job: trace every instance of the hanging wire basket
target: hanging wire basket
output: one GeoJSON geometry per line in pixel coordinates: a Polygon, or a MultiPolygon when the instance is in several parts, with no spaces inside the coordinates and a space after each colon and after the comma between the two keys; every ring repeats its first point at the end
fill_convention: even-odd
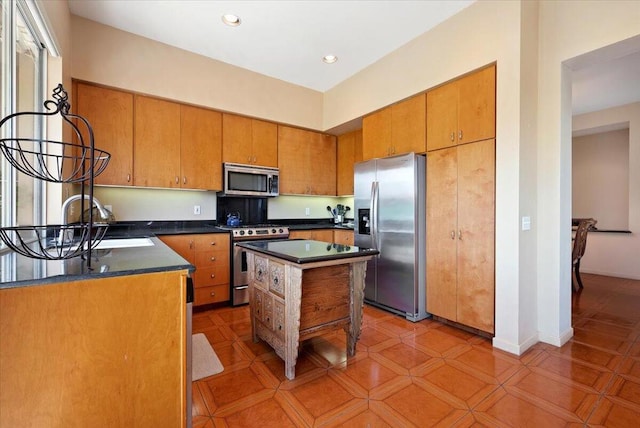
{"type": "Polygon", "coordinates": [[[85,255],[90,249],[94,249],[102,240],[108,228],[108,224],[100,223],[94,223],[90,233],[86,224],[8,227],[0,229],[0,236],[7,246],[16,252],[24,256],[37,259],[54,260],[63,260],[85,255]]]}
{"type": "MultiPolygon", "coordinates": [[[[95,148],[92,127],[84,117],[70,113],[70,106],[67,93],[60,83],[53,92],[52,99],[44,102],[45,112],[17,112],[0,120],[0,150],[9,163],[20,172],[36,179],[58,183],[81,183],[81,213],[84,209],[85,194],[92,205],[94,178],[105,170],[111,157],[110,153],[95,148]],[[63,118],[63,124],[71,128],[75,143],[49,140],[41,140],[16,136],[21,128],[31,129],[35,126],[40,126],[42,118],[59,114],[63,118]],[[23,117],[27,126],[20,122],[23,117]],[[88,183],[88,194],[84,193],[88,183]]],[[[91,270],[91,250],[97,246],[103,238],[108,227],[107,223],[93,223],[93,210],[91,210],[88,221],[75,224],[8,227],[0,228],[0,237],[8,247],[20,254],[31,258],[51,260],[62,260],[80,256],[87,257],[87,267],[91,270]]]]}
{"type": "Polygon", "coordinates": [[[11,127],[9,133],[13,136],[0,138],[0,150],[11,165],[21,172],[37,179],[59,183],[74,183],[87,181],[103,172],[107,166],[111,156],[108,152],[94,148],[93,144],[94,138],[93,131],[89,123],[84,117],[69,113],[70,107],[67,94],[61,84],[54,90],[53,97],[56,101],[48,100],[43,104],[48,112],[21,112],[10,115],[0,121],[0,135],[5,135],[2,131],[3,126],[11,127]],[[70,126],[75,137],[79,144],[60,141],[15,137],[16,132],[20,128],[18,119],[30,116],[50,116],[60,114],[66,124],[70,126]],[[89,145],[84,145],[85,135],[89,137],[89,145]]]}

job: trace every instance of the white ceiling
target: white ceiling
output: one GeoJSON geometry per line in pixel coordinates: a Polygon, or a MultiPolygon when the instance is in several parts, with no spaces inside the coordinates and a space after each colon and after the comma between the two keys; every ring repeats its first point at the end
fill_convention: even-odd
{"type": "MultiPolygon", "coordinates": [[[[232,1],[188,0],[68,0],[72,13],[110,26],[288,82],[324,92],[470,5],[476,0],[402,0],[350,1],[344,0],[232,1]],[[221,16],[226,13],[238,14],[243,23],[237,27],[229,27],[222,23],[221,16]],[[339,59],[335,64],[325,64],[320,59],[327,54],[337,55],[339,59]]],[[[640,45],[635,52],[573,69],[573,114],[579,114],[619,105],[640,101],[640,45]]]]}
{"type": "Polygon", "coordinates": [[[141,0],[68,0],[72,13],[107,25],[301,86],[324,92],[470,5],[475,0],[361,1],[271,1],[141,0]],[[237,27],[229,27],[222,23],[221,16],[226,13],[237,14],[243,22],[237,27]],[[335,64],[323,64],[322,57],[328,54],[339,56],[335,64]]]}

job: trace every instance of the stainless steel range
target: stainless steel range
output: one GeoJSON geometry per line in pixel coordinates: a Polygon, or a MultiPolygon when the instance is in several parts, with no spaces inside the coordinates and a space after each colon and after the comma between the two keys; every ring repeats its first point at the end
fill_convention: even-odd
{"type": "Polygon", "coordinates": [[[248,273],[246,253],[241,247],[237,246],[237,242],[241,242],[261,240],[288,239],[289,233],[289,229],[285,226],[264,224],[266,225],[240,226],[236,227],[226,226],[219,227],[231,231],[233,250],[232,277],[232,305],[235,306],[248,303],[249,299],[248,290],[248,273]]]}

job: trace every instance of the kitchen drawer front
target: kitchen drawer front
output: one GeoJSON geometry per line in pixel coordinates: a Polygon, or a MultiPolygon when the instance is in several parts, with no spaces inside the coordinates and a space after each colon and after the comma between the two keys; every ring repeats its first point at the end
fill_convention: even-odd
{"type": "Polygon", "coordinates": [[[258,288],[253,288],[253,297],[250,301],[253,309],[253,315],[258,321],[263,321],[264,313],[264,297],[265,295],[263,291],[258,288]]]}
{"type": "Polygon", "coordinates": [[[197,268],[193,276],[194,278],[194,287],[197,288],[214,285],[227,284],[229,283],[229,269],[228,265],[225,266],[221,265],[207,268],[197,268]]]}
{"type": "Polygon", "coordinates": [[[263,307],[264,311],[263,322],[269,329],[273,331],[274,313],[273,300],[273,296],[269,293],[264,293],[263,307]]]}
{"type": "Polygon", "coordinates": [[[158,238],[167,245],[174,251],[190,263],[195,264],[194,254],[193,250],[193,246],[192,235],[163,235],[158,238]]]}
{"type": "Polygon", "coordinates": [[[205,268],[215,266],[225,266],[229,268],[229,251],[215,251],[202,251],[196,253],[196,266],[199,268],[205,268]]]}
{"type": "Polygon", "coordinates": [[[194,288],[194,305],[197,306],[207,304],[229,301],[230,297],[230,290],[228,284],[220,285],[206,287],[194,288]]]}
{"type": "Polygon", "coordinates": [[[277,337],[284,340],[285,336],[285,305],[283,300],[273,297],[273,330],[277,337]]]}
{"type": "Polygon", "coordinates": [[[284,272],[284,265],[276,262],[270,261],[269,266],[269,290],[279,296],[284,298],[284,285],[285,281],[284,272]]]}
{"type": "Polygon", "coordinates": [[[195,250],[199,252],[212,250],[219,251],[229,251],[229,241],[230,243],[229,235],[225,233],[220,233],[218,234],[210,234],[192,235],[195,247],[195,250]]]}
{"type": "Polygon", "coordinates": [[[269,273],[269,260],[265,258],[256,255],[254,258],[254,280],[266,289],[268,289],[269,273]]]}

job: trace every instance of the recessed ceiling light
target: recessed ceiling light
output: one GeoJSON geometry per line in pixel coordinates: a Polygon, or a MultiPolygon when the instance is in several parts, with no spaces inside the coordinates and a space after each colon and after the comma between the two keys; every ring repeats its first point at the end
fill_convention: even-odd
{"type": "Polygon", "coordinates": [[[239,26],[241,22],[240,18],[236,15],[232,14],[225,14],[222,16],[222,20],[226,25],[233,26],[239,26]]]}
{"type": "Polygon", "coordinates": [[[330,64],[335,63],[338,59],[338,57],[334,55],[327,55],[322,58],[322,61],[328,64],[330,64]]]}

